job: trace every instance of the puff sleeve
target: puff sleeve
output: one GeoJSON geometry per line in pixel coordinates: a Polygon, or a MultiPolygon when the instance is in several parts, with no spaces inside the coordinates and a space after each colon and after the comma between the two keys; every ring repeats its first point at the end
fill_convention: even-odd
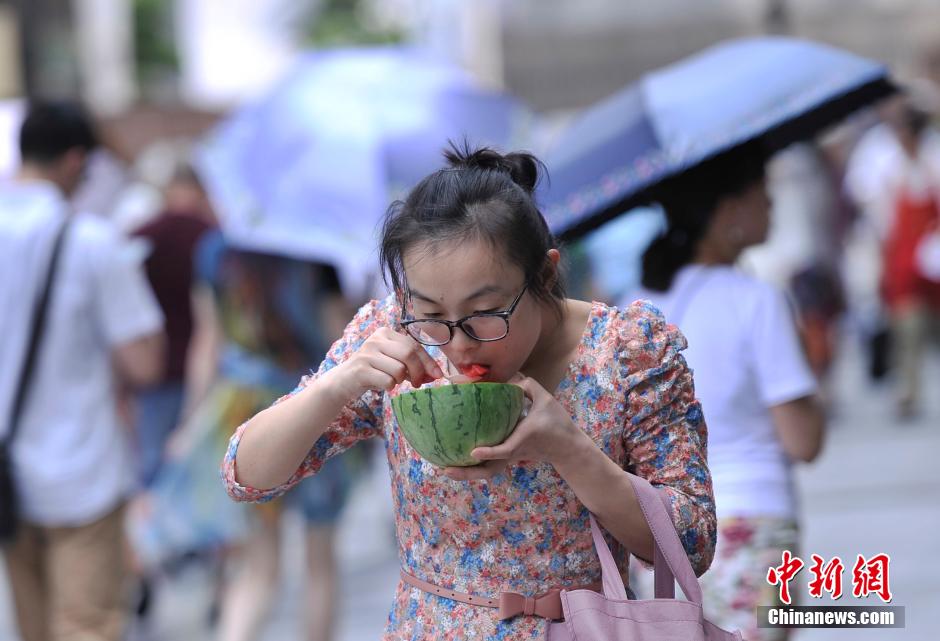
{"type": "Polygon", "coordinates": [[[711,478],[707,463],[707,430],[701,406],[695,396],[692,373],[680,352],[687,347],[686,339],[674,325],[668,325],[660,311],[647,301],[636,301],[625,312],[625,321],[621,328],[619,361],[629,422],[624,431],[625,449],[628,454],[628,471],[646,479],[655,487],[664,489],[669,496],[673,521],[697,576],[707,571],[713,557],[717,534],[715,507],[711,478]]]}

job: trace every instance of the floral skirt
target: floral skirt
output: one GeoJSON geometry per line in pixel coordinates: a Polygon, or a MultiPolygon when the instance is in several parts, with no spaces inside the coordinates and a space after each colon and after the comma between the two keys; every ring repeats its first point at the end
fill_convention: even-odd
{"type": "MultiPolygon", "coordinates": [[[[718,540],[714,559],[708,571],[699,579],[703,593],[705,618],[725,630],[740,630],[745,641],[784,641],[789,638],[790,630],[783,628],[757,628],[756,607],[782,605],[779,595],[779,588],[770,584],[766,580],[768,569],[781,565],[783,550],[789,550],[794,556],[798,556],[799,534],[797,523],[791,519],[771,517],[727,517],[718,519],[718,540]]],[[[639,598],[653,598],[653,573],[634,564],[631,581],[639,598]]],[[[793,604],[798,604],[801,592],[802,573],[789,584],[793,604]]]]}

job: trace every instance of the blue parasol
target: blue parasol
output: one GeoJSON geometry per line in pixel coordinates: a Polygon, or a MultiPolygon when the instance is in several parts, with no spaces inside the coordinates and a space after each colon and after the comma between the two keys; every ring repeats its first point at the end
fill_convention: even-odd
{"type": "Polygon", "coordinates": [[[322,52],[305,55],[283,80],[261,99],[237,111],[212,132],[198,153],[197,164],[220,218],[223,232],[231,244],[246,249],[328,263],[337,267],[345,290],[354,296],[362,295],[370,276],[376,271],[376,229],[391,200],[402,196],[425,175],[443,166],[442,153],[449,139],[504,147],[523,135],[529,114],[506,94],[482,89],[460,68],[427,57],[414,49],[383,47],[322,52]]]}
{"type": "Polygon", "coordinates": [[[885,66],[828,45],[784,37],[762,37],[729,41],[650,74],[584,112],[557,139],[546,157],[551,179],[540,191],[540,200],[553,231],[563,239],[577,238],[612,218],[649,199],[651,189],[664,180],[746,142],[758,140],[768,154],[813,135],[856,110],[894,92],[885,66]]]}

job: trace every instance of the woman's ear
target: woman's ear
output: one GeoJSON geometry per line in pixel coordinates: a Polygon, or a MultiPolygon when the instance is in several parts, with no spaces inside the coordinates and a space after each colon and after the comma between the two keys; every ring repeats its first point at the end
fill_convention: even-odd
{"type": "Polygon", "coordinates": [[[405,290],[402,288],[396,288],[395,292],[397,300],[403,312],[407,308],[408,302],[405,290]]]}
{"type": "Polygon", "coordinates": [[[553,248],[546,253],[546,259],[544,267],[544,277],[547,288],[549,289],[553,288],[558,278],[560,258],[560,253],[557,249],[553,248]]]}

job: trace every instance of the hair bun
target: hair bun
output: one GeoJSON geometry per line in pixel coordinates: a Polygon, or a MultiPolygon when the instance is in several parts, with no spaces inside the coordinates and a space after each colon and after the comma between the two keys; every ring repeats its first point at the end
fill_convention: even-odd
{"type": "Polygon", "coordinates": [[[488,147],[471,148],[468,142],[464,141],[462,148],[451,141],[449,149],[445,150],[444,155],[450,167],[454,169],[472,169],[498,171],[508,174],[514,182],[530,195],[539,181],[540,169],[545,169],[541,162],[531,154],[523,152],[515,152],[504,155],[488,147]]]}

